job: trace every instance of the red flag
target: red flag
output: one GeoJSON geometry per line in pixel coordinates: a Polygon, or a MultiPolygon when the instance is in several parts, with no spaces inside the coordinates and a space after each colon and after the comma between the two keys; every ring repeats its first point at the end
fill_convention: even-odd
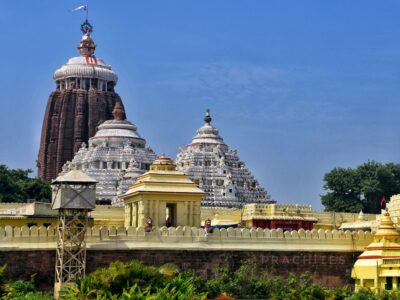
{"type": "Polygon", "coordinates": [[[382,196],[380,202],[382,210],[385,206],[386,202],[385,196],[382,196]]]}

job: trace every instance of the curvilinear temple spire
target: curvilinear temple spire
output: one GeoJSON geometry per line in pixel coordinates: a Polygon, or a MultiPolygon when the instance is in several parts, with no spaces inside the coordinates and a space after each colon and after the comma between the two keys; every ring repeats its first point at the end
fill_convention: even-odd
{"type": "MultiPolygon", "coordinates": [[[[86,19],[81,28],[84,35],[77,47],[81,56],[74,57],[54,73],[54,77],[56,84],[56,90],[51,93],[49,97],[44,117],[38,161],[38,175],[42,178],[49,180],[56,178],[65,162],[72,159],[81,146],[83,142],[87,143],[89,138],[95,135],[97,126],[105,121],[113,118],[112,111],[117,101],[123,106],[121,99],[114,89],[117,82],[117,76],[108,65],[94,55],[96,46],[91,36],[92,27],[86,19]]],[[[125,113],[118,118],[125,119],[125,113]]]]}
{"type": "Polygon", "coordinates": [[[202,199],[202,206],[217,207],[234,207],[239,208],[248,203],[275,203],[246,167],[244,162],[240,160],[237,154],[237,150],[230,150],[221,137],[217,128],[213,127],[211,123],[212,119],[208,109],[204,118],[205,124],[199,129],[189,145],[185,148],[181,147],[176,159],[177,169],[188,175],[203,190],[208,194],[202,199]]]}

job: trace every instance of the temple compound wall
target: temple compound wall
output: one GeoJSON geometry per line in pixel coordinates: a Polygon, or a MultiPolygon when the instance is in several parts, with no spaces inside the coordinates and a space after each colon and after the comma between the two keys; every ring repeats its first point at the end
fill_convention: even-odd
{"type": "MultiPolygon", "coordinates": [[[[300,274],[306,271],[310,272],[317,283],[330,287],[339,287],[352,282],[351,277],[351,269],[357,257],[372,240],[372,233],[361,231],[357,232],[329,230],[293,231],[284,232],[280,229],[254,229],[240,228],[214,229],[213,233],[205,235],[203,229],[186,227],[154,228],[152,232],[145,232],[144,227],[106,227],[92,226],[87,233],[88,246],[87,257],[87,271],[90,272],[99,267],[105,267],[111,262],[118,260],[124,261],[136,259],[150,265],[161,265],[165,263],[175,263],[180,269],[189,270],[206,278],[213,278],[221,267],[227,266],[231,270],[237,269],[245,259],[255,259],[258,265],[272,274],[286,276],[291,273],[300,274]]],[[[0,265],[7,264],[8,274],[13,278],[27,278],[36,272],[36,281],[41,287],[51,289],[54,277],[56,231],[54,227],[7,227],[0,227],[0,265]]]]}

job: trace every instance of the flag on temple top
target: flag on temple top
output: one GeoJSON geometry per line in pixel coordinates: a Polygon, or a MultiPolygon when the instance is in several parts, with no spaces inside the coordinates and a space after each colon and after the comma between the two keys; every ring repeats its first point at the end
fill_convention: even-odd
{"type": "Polygon", "coordinates": [[[386,201],[385,196],[382,196],[380,201],[381,207],[381,209],[385,209],[386,205],[386,201]]]}
{"type": "Polygon", "coordinates": [[[83,5],[79,6],[72,10],[72,12],[77,11],[78,11],[82,10],[87,11],[88,6],[86,5],[83,5]]]}

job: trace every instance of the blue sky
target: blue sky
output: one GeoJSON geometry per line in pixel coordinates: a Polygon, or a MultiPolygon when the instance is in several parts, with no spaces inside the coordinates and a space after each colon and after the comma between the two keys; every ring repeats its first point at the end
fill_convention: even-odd
{"type": "Polygon", "coordinates": [[[75,48],[81,37],[80,26],[85,14],[78,12],[72,13],[70,9],[85,3],[89,3],[89,18],[94,27],[93,37],[98,46],[95,54],[110,64],[120,77],[116,90],[123,99],[129,120],[136,124],[149,145],[157,152],[175,156],[179,146],[188,144],[202,120],[206,107],[211,109],[214,124],[230,147],[238,149],[238,154],[275,200],[287,203],[309,203],[321,210],[319,194],[323,193],[323,175],[334,167],[353,167],[368,160],[400,163],[400,133],[400,0],[372,1],[341,0],[329,1],[206,0],[134,1],[56,1],[52,0],[26,1],[3,1],[0,13],[0,60],[1,66],[0,79],[2,115],[0,119],[0,162],[14,168],[35,168],[44,111],[48,96],[54,87],[52,73],[77,52],[75,48]]]}

